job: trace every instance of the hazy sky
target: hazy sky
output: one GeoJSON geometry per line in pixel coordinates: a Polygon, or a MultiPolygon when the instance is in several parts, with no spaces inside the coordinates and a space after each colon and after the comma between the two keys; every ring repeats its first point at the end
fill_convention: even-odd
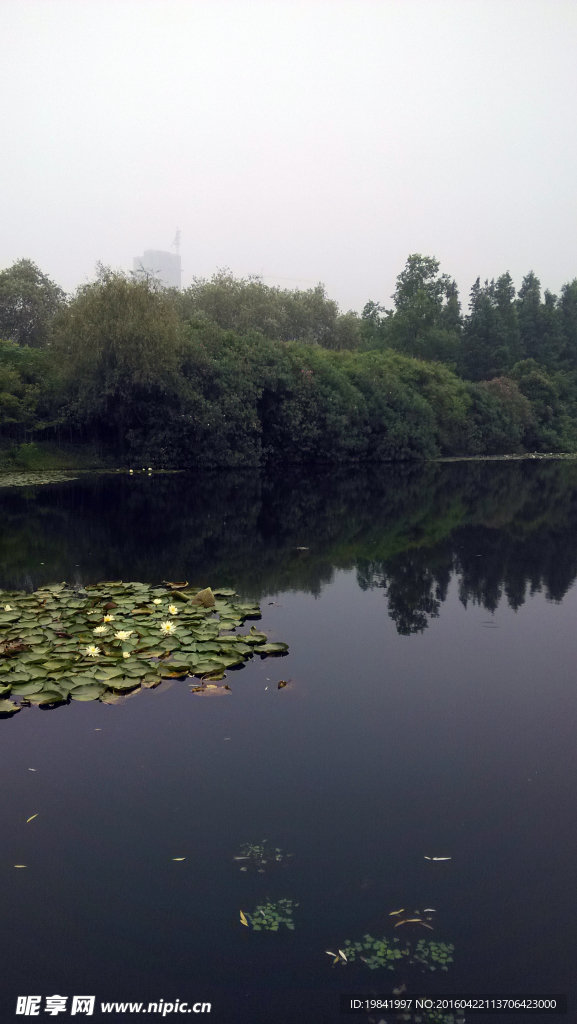
{"type": "Polygon", "coordinates": [[[1,0],[0,5],[0,268],[28,256],[67,290],[93,277],[95,261],[127,269],[145,248],[169,249],[178,225],[182,232],[183,285],[226,265],[237,275],[263,272],[267,283],[304,288],[321,280],[343,309],[360,309],[369,298],[390,304],[395,279],[410,252],[435,256],[458,281],[464,306],[473,280],[510,271],[517,286],[531,268],[553,292],[577,274],[577,3],[573,0],[252,0],[1,0]]]}

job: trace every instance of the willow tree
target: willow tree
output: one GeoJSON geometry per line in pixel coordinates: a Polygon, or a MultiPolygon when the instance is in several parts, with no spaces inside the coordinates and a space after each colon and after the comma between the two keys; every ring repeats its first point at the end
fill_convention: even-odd
{"type": "Polygon", "coordinates": [[[135,427],[142,427],[151,416],[157,418],[175,399],[179,382],[180,322],[173,303],[154,282],[133,280],[124,275],[101,268],[96,281],[80,288],[72,301],[57,317],[53,330],[51,348],[61,368],[63,390],[67,397],[68,418],[75,422],[91,436],[101,437],[115,444],[121,454],[125,453],[127,433],[135,427]]]}

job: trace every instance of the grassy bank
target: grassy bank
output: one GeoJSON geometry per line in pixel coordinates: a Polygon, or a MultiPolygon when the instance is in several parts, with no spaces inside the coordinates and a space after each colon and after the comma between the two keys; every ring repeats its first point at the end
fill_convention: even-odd
{"type": "Polygon", "coordinates": [[[93,445],[78,445],[39,441],[19,444],[5,444],[0,450],[0,474],[13,473],[17,471],[30,472],[39,472],[85,470],[108,470],[115,467],[116,461],[93,445]]]}

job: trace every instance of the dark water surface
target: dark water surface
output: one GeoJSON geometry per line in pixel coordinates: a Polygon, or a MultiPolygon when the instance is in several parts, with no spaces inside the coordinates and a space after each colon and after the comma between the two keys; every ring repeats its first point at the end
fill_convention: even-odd
{"type": "Polygon", "coordinates": [[[571,462],[433,465],[415,469],[322,470],[265,477],[253,472],[143,478],[99,477],[28,489],[1,489],[0,585],[8,590],[55,582],[185,579],[192,585],[235,586],[240,594],[260,600],[263,617],[258,627],[291,646],[288,657],[251,660],[241,671],[228,672],[232,694],[219,700],[192,696],[185,680],[134,694],[117,705],[73,703],[47,710],[28,708],[0,721],[1,842],[0,846],[1,1021],[15,1020],[16,996],[96,994],[97,1016],[105,1020],[140,1020],[139,1014],[100,1014],[100,1001],[212,1001],[211,1021],[337,1022],[339,992],[389,992],[404,981],[409,991],[569,993],[569,1020],[576,1020],[577,466],[571,462]],[[395,935],[390,911],[434,907],[434,931],[396,933],[455,944],[449,973],[369,971],[364,964],[334,967],[326,953],[363,936],[395,935]],[[239,910],[287,897],[295,901],[295,932],[251,933],[239,923],[239,910]],[[241,844],[263,841],[295,855],[264,874],[238,871],[241,844]],[[451,856],[436,864],[424,856],[451,856]]]}

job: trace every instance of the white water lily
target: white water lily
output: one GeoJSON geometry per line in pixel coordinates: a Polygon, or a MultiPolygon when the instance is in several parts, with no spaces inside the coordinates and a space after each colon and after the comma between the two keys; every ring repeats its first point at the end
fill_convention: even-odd
{"type": "Polygon", "coordinates": [[[107,632],[108,632],[108,630],[107,626],[102,625],[97,627],[92,631],[96,634],[103,634],[107,632]]]}
{"type": "Polygon", "coordinates": [[[156,605],[160,605],[162,603],[161,599],[157,598],[155,600],[154,598],[152,603],[156,605]]]}
{"type": "Polygon", "coordinates": [[[125,651],[123,653],[123,658],[125,659],[129,659],[131,656],[129,652],[125,651]]]}
{"type": "Polygon", "coordinates": [[[6,606],[5,604],[4,611],[6,612],[10,612],[12,609],[10,605],[8,603],[6,606]]]}
{"type": "Polygon", "coordinates": [[[176,633],[176,625],[172,621],[168,620],[168,621],[161,623],[161,629],[164,635],[168,635],[176,633]]]}
{"type": "Polygon", "coordinates": [[[103,617],[103,620],[105,623],[114,621],[114,616],[109,614],[108,614],[103,617]]]}
{"type": "Polygon", "coordinates": [[[130,630],[118,630],[114,635],[117,640],[123,641],[128,640],[134,631],[130,630]]]}
{"type": "Polygon", "coordinates": [[[94,645],[88,645],[85,650],[85,655],[91,657],[97,657],[100,652],[100,648],[94,645]]]}
{"type": "Polygon", "coordinates": [[[178,613],[177,606],[171,605],[168,608],[169,613],[173,615],[179,614],[178,613]]]}

